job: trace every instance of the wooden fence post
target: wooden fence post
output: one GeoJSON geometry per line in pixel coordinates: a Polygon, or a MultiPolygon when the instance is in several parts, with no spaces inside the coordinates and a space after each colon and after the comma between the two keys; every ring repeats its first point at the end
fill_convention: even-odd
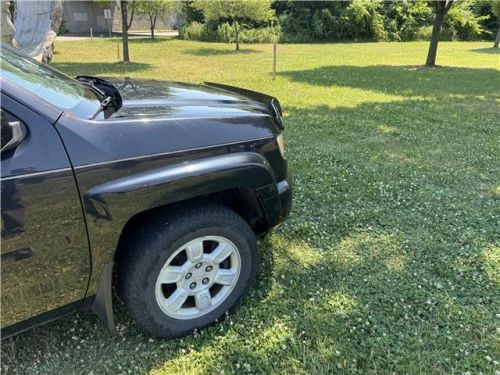
{"type": "Polygon", "coordinates": [[[273,44],[273,80],[277,79],[276,78],[276,68],[277,50],[277,41],[275,40],[273,44]]]}

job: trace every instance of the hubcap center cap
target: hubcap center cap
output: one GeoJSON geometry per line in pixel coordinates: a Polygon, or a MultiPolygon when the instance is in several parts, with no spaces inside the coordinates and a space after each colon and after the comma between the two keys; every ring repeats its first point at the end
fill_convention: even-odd
{"type": "Polygon", "coordinates": [[[193,294],[202,290],[210,288],[214,283],[215,276],[218,269],[218,265],[213,264],[212,262],[206,261],[201,261],[203,262],[194,264],[185,272],[184,277],[181,281],[179,286],[193,294]]]}

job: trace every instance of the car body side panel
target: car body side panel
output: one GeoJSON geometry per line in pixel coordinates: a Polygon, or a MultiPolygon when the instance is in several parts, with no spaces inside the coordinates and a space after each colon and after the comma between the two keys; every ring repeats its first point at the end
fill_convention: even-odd
{"type": "Polygon", "coordinates": [[[242,145],[202,150],[196,152],[196,159],[193,153],[188,152],[180,154],[159,156],[151,158],[130,160],[93,167],[76,168],[76,172],[83,198],[92,248],[93,272],[87,296],[94,294],[98,284],[100,272],[106,263],[112,260],[123,229],[127,222],[137,214],[149,209],[160,207],[192,198],[201,197],[208,194],[239,188],[252,188],[256,190],[263,186],[275,186],[275,175],[266,159],[258,153],[248,151],[254,147],[264,152],[270,145],[261,141],[247,144],[248,150],[241,151],[242,145]]]}
{"type": "Polygon", "coordinates": [[[2,108],[23,121],[27,127],[27,136],[17,148],[2,153],[1,167],[2,229],[1,264],[2,328],[12,325],[84,298],[90,274],[90,256],[82,209],[73,172],[62,143],[51,123],[41,116],[6,95],[2,94],[2,108]]]}

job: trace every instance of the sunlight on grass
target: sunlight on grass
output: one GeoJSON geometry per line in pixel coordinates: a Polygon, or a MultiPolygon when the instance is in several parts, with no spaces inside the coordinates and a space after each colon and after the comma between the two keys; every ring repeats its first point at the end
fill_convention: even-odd
{"type": "Polygon", "coordinates": [[[410,158],[403,153],[400,153],[388,152],[383,156],[382,157],[383,159],[387,158],[389,160],[393,162],[402,163],[410,163],[414,160],[410,158]]]}
{"type": "Polygon", "coordinates": [[[325,301],[329,308],[333,309],[336,315],[340,316],[344,316],[348,313],[352,311],[357,305],[356,300],[352,297],[340,292],[335,292],[337,293],[333,293],[325,295],[325,301]]]}
{"type": "Polygon", "coordinates": [[[500,185],[499,185],[492,187],[492,191],[495,196],[500,198],[500,185]]]}
{"type": "Polygon", "coordinates": [[[480,257],[480,261],[486,273],[491,280],[498,286],[500,286],[500,246],[490,246],[481,252],[480,257]]]}
{"type": "MultiPolygon", "coordinates": [[[[201,372],[207,371],[204,358],[216,358],[222,354],[216,352],[212,347],[205,347],[200,350],[197,350],[193,348],[189,348],[186,350],[182,350],[177,357],[170,361],[165,365],[149,371],[149,375],[164,375],[176,373],[183,374],[197,374],[201,372]]],[[[130,369],[124,369],[126,373],[130,369]]]]}
{"type": "Polygon", "coordinates": [[[255,332],[255,337],[251,341],[252,350],[256,350],[256,353],[263,352],[263,353],[273,351],[280,349],[284,349],[285,342],[293,336],[293,333],[287,325],[281,322],[276,322],[271,326],[259,331],[255,332]]]}
{"type": "Polygon", "coordinates": [[[390,271],[398,271],[403,269],[406,265],[406,255],[401,251],[401,247],[397,237],[393,235],[372,233],[368,232],[360,232],[342,240],[339,244],[328,252],[339,266],[354,268],[369,259],[372,264],[378,262],[386,267],[390,271]]]}
{"type": "Polygon", "coordinates": [[[396,134],[400,131],[396,128],[391,126],[385,125],[380,125],[378,128],[379,131],[384,134],[396,134]]]}
{"type": "MultiPolygon", "coordinates": [[[[297,242],[299,241],[292,242],[281,235],[272,235],[272,239],[274,246],[273,251],[281,253],[286,260],[286,262],[293,262],[298,267],[305,269],[317,264],[322,260],[322,256],[318,250],[308,245],[307,242],[297,242]]],[[[276,263],[276,266],[280,267],[281,263],[276,263]]]]}

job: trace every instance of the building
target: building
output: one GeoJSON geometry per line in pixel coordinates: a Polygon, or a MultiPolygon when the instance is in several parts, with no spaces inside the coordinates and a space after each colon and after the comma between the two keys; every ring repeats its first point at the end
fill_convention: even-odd
{"type": "MultiPolygon", "coordinates": [[[[100,7],[93,1],[79,1],[67,0],[63,2],[63,19],[59,34],[89,35],[91,27],[94,36],[103,35],[108,35],[108,22],[105,18],[104,14],[105,8],[100,7]]],[[[166,30],[176,29],[180,26],[181,20],[179,14],[173,12],[168,14],[158,17],[156,29],[168,29],[166,30]]],[[[109,21],[112,32],[121,32],[121,20],[119,8],[116,2],[112,2],[110,9],[112,19],[109,21]]],[[[149,31],[150,25],[149,18],[144,16],[140,16],[136,14],[134,16],[130,31],[149,31]]]]}
{"type": "MultiPolygon", "coordinates": [[[[107,21],[104,16],[104,9],[100,7],[93,1],[63,1],[63,17],[61,26],[58,34],[83,34],[88,35],[91,27],[94,35],[104,34],[108,35],[108,26],[107,21]]],[[[115,6],[114,2],[111,11],[111,16],[114,17],[115,10],[115,6]]],[[[113,26],[113,20],[110,20],[110,26],[113,26]]]]}

